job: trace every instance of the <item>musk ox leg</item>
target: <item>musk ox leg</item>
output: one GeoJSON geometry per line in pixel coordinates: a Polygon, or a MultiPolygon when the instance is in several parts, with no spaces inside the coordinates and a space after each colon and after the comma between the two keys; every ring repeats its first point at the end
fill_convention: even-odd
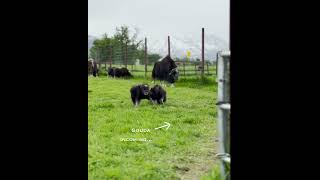
{"type": "Polygon", "coordinates": [[[139,106],[141,99],[137,98],[135,100],[135,107],[139,106]]]}
{"type": "Polygon", "coordinates": [[[135,105],[136,99],[133,97],[131,97],[133,105],[134,103],[135,105]]]}
{"type": "Polygon", "coordinates": [[[140,100],[136,99],[134,104],[136,108],[140,103],[140,100]]]}

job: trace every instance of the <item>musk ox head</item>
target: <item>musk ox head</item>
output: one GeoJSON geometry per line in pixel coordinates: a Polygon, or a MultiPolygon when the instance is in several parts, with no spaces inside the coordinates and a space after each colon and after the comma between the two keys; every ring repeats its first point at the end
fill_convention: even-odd
{"type": "Polygon", "coordinates": [[[177,81],[179,76],[179,73],[178,68],[175,68],[173,69],[169,72],[168,82],[170,83],[173,83],[177,81]]]}
{"type": "Polygon", "coordinates": [[[145,94],[145,96],[149,95],[150,91],[149,86],[146,84],[144,84],[140,86],[141,88],[141,90],[144,96],[145,94]]]}
{"type": "Polygon", "coordinates": [[[108,67],[108,71],[107,69],[108,75],[113,76],[114,74],[114,67],[108,67]]]}

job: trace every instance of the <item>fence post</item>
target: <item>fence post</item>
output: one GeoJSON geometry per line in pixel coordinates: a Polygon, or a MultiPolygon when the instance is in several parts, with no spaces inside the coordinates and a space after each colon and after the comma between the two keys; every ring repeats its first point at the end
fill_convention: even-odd
{"type": "Polygon", "coordinates": [[[109,58],[110,68],[112,67],[112,46],[109,46],[109,52],[110,50],[109,54],[109,58]]]}
{"type": "MultiPolygon", "coordinates": [[[[221,53],[219,57],[217,62],[218,78],[217,76],[218,82],[218,95],[217,99],[218,101],[217,106],[218,104],[218,111],[217,109],[218,115],[217,121],[219,140],[219,155],[221,162],[221,173],[224,178],[226,174],[226,167],[227,163],[230,163],[230,128],[229,130],[230,124],[230,116],[229,118],[231,108],[230,103],[230,79],[229,72],[230,51],[221,53]]],[[[230,179],[230,173],[229,176],[223,179],[230,179]]]]}
{"type": "Polygon", "coordinates": [[[209,76],[209,62],[208,61],[206,62],[207,66],[207,73],[209,76]]]}
{"type": "Polygon", "coordinates": [[[168,36],[168,54],[170,57],[170,36],[168,36]]]}
{"type": "Polygon", "coordinates": [[[201,75],[203,78],[204,72],[204,28],[202,28],[202,64],[201,75]]]}
{"type": "Polygon", "coordinates": [[[216,54],[216,67],[215,65],[216,71],[216,77],[218,74],[218,62],[219,54],[219,50],[216,54]]]}
{"type": "Polygon", "coordinates": [[[126,41],[125,48],[125,68],[127,68],[127,43],[126,41]]]}
{"type": "Polygon", "coordinates": [[[100,50],[99,57],[99,69],[101,69],[101,61],[102,57],[101,59],[102,53],[102,49],[100,47],[99,52],[100,50]]]}
{"type": "Polygon", "coordinates": [[[120,67],[122,67],[121,64],[125,64],[125,60],[124,47],[122,46],[124,46],[122,42],[121,45],[121,53],[122,63],[120,63],[120,67]]]}
{"type": "Polygon", "coordinates": [[[147,77],[147,38],[145,38],[145,77],[147,77]]]}

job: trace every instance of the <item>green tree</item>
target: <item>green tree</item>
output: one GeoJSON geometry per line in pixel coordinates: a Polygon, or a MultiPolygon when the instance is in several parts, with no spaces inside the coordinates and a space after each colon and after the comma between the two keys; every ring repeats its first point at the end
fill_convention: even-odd
{"type": "MultiPolygon", "coordinates": [[[[99,62],[104,62],[108,61],[110,55],[109,48],[112,47],[112,58],[113,64],[123,64],[125,57],[125,47],[127,44],[128,56],[128,64],[134,64],[136,59],[144,60],[144,47],[143,40],[138,39],[139,30],[135,28],[135,32],[131,35],[128,27],[126,26],[116,27],[116,32],[113,37],[110,37],[106,34],[101,38],[94,41],[91,49],[90,50],[91,57],[95,59],[99,62]]],[[[153,63],[159,59],[161,55],[155,54],[148,54],[148,59],[149,63],[153,63]]]]}

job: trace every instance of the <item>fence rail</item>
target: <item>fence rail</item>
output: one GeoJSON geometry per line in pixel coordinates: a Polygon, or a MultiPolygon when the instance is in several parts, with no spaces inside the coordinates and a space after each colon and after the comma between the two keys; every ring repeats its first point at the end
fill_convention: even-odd
{"type": "MultiPolygon", "coordinates": [[[[151,73],[153,68],[154,64],[146,64],[148,65],[142,64],[138,64],[140,65],[134,64],[128,64],[126,65],[120,62],[111,64],[111,62],[107,61],[108,62],[104,62],[98,63],[99,70],[100,69],[105,69],[107,72],[107,68],[112,66],[113,67],[127,67],[127,68],[130,72],[139,73],[151,73]]],[[[201,75],[202,71],[201,62],[195,62],[179,61],[175,61],[175,62],[178,67],[179,75],[181,76],[200,75],[201,75]]],[[[212,63],[207,61],[205,62],[204,71],[204,75],[208,76],[211,75],[216,75],[216,68],[217,70],[215,63],[212,63]]]]}

